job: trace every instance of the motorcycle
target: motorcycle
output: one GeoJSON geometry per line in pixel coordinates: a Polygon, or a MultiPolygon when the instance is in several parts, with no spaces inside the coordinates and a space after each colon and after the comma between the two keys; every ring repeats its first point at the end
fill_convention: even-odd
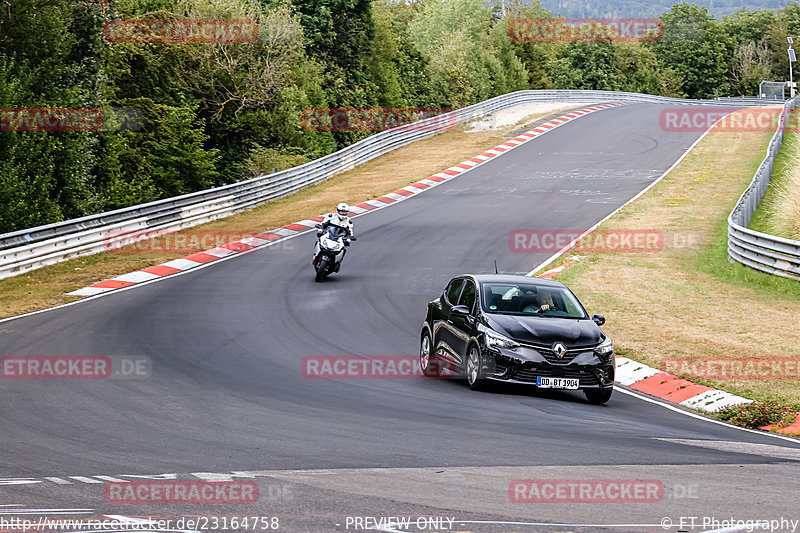
{"type": "Polygon", "coordinates": [[[343,228],[331,224],[327,228],[323,229],[321,224],[316,224],[318,240],[315,246],[314,255],[312,262],[316,272],[315,281],[319,282],[327,276],[340,270],[342,260],[346,252],[345,248],[349,246],[351,241],[357,241],[355,237],[346,237],[347,231],[343,228]]]}

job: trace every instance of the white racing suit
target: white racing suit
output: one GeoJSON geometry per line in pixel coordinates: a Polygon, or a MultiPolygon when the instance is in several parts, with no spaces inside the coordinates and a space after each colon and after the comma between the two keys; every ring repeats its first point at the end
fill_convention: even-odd
{"type": "Polygon", "coordinates": [[[347,233],[345,240],[353,236],[353,224],[349,216],[344,219],[346,220],[340,220],[338,213],[329,213],[324,216],[322,223],[322,228],[323,230],[330,225],[333,225],[345,229],[347,233]]]}
{"type": "MultiPolygon", "coordinates": [[[[318,236],[322,234],[328,226],[333,225],[345,230],[345,236],[344,238],[346,245],[349,245],[349,238],[353,236],[353,224],[349,216],[344,220],[340,220],[338,213],[329,213],[324,216],[322,223],[321,221],[322,228],[317,231],[318,236]]],[[[342,252],[342,260],[347,252],[346,247],[342,252]]],[[[314,258],[316,257],[316,244],[315,247],[315,253],[314,258]]],[[[340,259],[339,264],[342,263],[340,259]]],[[[312,258],[312,264],[314,259],[312,258]]]]}

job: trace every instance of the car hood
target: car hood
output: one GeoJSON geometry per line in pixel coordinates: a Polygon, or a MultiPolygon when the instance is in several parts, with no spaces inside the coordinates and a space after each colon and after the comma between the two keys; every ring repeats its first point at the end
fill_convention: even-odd
{"type": "Polygon", "coordinates": [[[562,341],[568,348],[598,344],[601,339],[602,333],[600,329],[592,320],[584,319],[547,318],[492,314],[485,316],[489,326],[496,331],[520,342],[537,344],[549,346],[556,341],[562,341]]]}

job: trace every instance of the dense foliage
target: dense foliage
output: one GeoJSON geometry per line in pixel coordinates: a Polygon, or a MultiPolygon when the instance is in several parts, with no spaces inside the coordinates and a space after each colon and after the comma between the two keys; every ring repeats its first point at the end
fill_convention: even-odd
{"type": "MultiPolygon", "coordinates": [[[[670,10],[675,1],[671,0],[594,0],[590,2],[583,0],[542,0],[543,6],[553,12],[572,17],[656,17],[670,10]]],[[[696,4],[707,9],[710,14],[719,17],[732,14],[742,9],[767,9],[776,10],[786,6],[786,0],[696,0],[696,4]]]]}
{"type": "Polygon", "coordinates": [[[540,5],[512,1],[488,5],[480,0],[222,0],[0,0],[0,111],[20,107],[99,108],[109,113],[114,109],[135,109],[138,128],[120,128],[110,119],[100,131],[0,131],[0,233],[68,219],[186,193],[293,166],[331,152],[370,133],[347,131],[332,132],[304,129],[301,117],[305,108],[348,107],[395,107],[456,108],[518,89],[561,88],[607,89],[693,97],[756,94],[759,81],[788,79],[785,35],[799,35],[800,4],[792,3],[779,11],[740,11],[719,21],[695,5],[678,4],[662,17],[667,33],[657,42],[518,42],[509,37],[509,19],[550,16],[540,5]],[[110,42],[102,36],[105,22],[116,19],[241,19],[257,21],[259,29],[255,43],[152,43],[110,42]]]}

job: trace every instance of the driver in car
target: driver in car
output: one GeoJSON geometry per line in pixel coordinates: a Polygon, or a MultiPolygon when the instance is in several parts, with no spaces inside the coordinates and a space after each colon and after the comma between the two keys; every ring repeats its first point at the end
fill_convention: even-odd
{"type": "Polygon", "coordinates": [[[526,306],[523,310],[524,313],[539,313],[549,311],[553,306],[552,300],[549,294],[544,293],[543,291],[540,291],[536,294],[535,303],[526,306]]]}

